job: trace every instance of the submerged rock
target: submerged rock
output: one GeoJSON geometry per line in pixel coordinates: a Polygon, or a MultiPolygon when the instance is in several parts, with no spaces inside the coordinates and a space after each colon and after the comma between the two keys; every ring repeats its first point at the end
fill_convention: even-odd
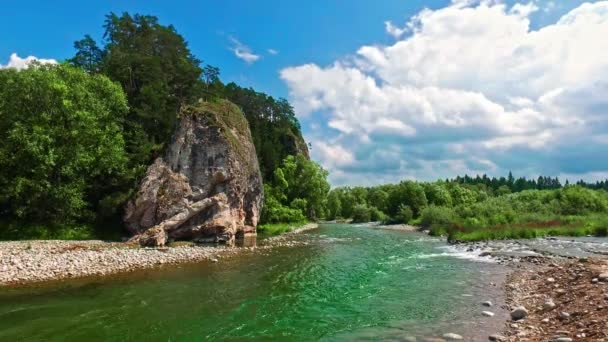
{"type": "Polygon", "coordinates": [[[197,105],[184,108],[181,113],[174,136],[164,156],[158,159],[150,166],[135,198],[127,204],[124,218],[127,228],[135,235],[131,240],[147,246],[163,246],[168,239],[232,243],[238,235],[255,234],[263,198],[263,187],[258,163],[248,124],[238,107],[226,100],[215,103],[202,102],[197,105]]]}

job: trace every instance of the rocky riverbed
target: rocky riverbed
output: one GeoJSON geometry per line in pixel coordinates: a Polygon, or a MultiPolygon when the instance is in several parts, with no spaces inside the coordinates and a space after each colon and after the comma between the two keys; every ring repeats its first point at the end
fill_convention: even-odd
{"type": "Polygon", "coordinates": [[[581,258],[579,259],[557,262],[548,262],[541,265],[536,264],[531,267],[522,267],[509,276],[506,287],[507,293],[507,303],[512,310],[512,322],[508,322],[505,341],[555,341],[559,342],[578,341],[608,341],[608,258],[581,258]]]}
{"type": "Polygon", "coordinates": [[[198,246],[191,244],[178,244],[172,247],[154,248],[142,248],[129,243],[107,242],[97,240],[77,241],[61,241],[57,240],[37,241],[16,241],[0,242],[0,286],[15,285],[71,278],[78,278],[92,276],[104,276],[112,274],[162,266],[166,265],[204,261],[217,262],[220,258],[255,248],[265,249],[281,246],[291,246],[289,236],[310,229],[316,228],[317,224],[309,224],[275,238],[268,239],[261,247],[198,246]]]}

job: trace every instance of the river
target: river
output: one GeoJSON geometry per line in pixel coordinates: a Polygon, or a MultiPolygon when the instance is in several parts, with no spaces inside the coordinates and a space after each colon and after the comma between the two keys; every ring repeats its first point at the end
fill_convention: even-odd
{"type": "Polygon", "coordinates": [[[292,236],[295,246],[254,249],[223,258],[219,262],[167,267],[100,279],[73,280],[25,288],[0,290],[0,341],[148,341],[259,340],[305,341],[312,340],[343,341],[379,339],[401,341],[441,336],[446,333],[461,334],[468,341],[486,341],[489,334],[499,331],[508,315],[500,306],[503,301],[501,284],[508,270],[503,266],[451,249],[443,240],[430,237],[421,233],[378,229],[358,225],[325,224],[316,229],[292,236]],[[480,303],[488,299],[496,303],[492,308],[484,308],[480,303]],[[486,309],[497,315],[491,318],[480,315],[486,309]]]}

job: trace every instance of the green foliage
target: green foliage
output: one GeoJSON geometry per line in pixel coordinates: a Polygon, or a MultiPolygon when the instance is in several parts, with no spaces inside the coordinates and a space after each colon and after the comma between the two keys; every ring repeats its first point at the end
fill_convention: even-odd
{"type": "Polygon", "coordinates": [[[121,85],[127,96],[130,108],[124,124],[126,141],[132,167],[136,168],[141,165],[147,165],[154,156],[169,140],[173,132],[178,111],[183,104],[194,102],[196,98],[202,72],[200,61],[191,54],[183,37],[177,33],[174,27],[161,25],[156,17],[136,14],[132,16],[127,13],[120,15],[110,13],[106,18],[104,25],[104,48],[98,48],[96,42],[89,36],[75,43],[76,55],[69,61],[74,65],[78,66],[89,72],[104,74],[121,85]]]}
{"type": "Polygon", "coordinates": [[[410,207],[414,215],[418,216],[420,212],[427,204],[427,199],[423,187],[418,183],[411,181],[404,181],[391,188],[389,193],[388,206],[388,214],[394,216],[395,216],[402,205],[406,205],[410,207]]]}
{"type": "Polygon", "coordinates": [[[607,211],[608,205],[607,196],[596,191],[577,186],[568,186],[558,192],[557,199],[560,201],[562,213],[568,215],[586,214],[592,212],[607,211]]]}
{"type": "Polygon", "coordinates": [[[52,66],[37,66],[21,71],[10,69],[0,70],[0,138],[3,142],[0,146],[0,208],[2,216],[11,220],[56,223],[91,222],[95,218],[94,212],[100,200],[99,194],[111,191],[113,185],[119,182],[126,173],[124,166],[127,160],[122,132],[122,121],[128,109],[126,99],[120,88],[104,76],[92,76],[79,69],[64,65],[52,66]]]}
{"type": "Polygon", "coordinates": [[[282,204],[280,200],[277,198],[277,194],[281,193],[268,184],[264,184],[265,192],[265,198],[264,207],[262,212],[261,221],[265,223],[281,223],[302,222],[307,220],[300,208],[291,208],[282,204]]]}
{"type": "Polygon", "coordinates": [[[395,221],[398,223],[408,224],[413,218],[413,212],[411,208],[407,205],[406,205],[401,204],[399,208],[397,213],[395,217],[395,221]]]}
{"type": "Polygon", "coordinates": [[[431,228],[440,227],[444,227],[452,224],[457,216],[452,208],[432,205],[423,209],[420,216],[421,220],[421,225],[425,227],[431,228]]]}
{"type": "Polygon", "coordinates": [[[370,220],[374,222],[384,222],[388,219],[387,218],[386,214],[382,211],[375,207],[370,207],[370,220]]]}
{"type": "Polygon", "coordinates": [[[326,218],[329,220],[334,220],[342,216],[342,204],[341,200],[340,195],[337,190],[332,190],[328,195],[327,199],[326,210],[327,213],[326,218]]]}
{"type": "Polygon", "coordinates": [[[288,232],[306,224],[304,220],[299,222],[285,223],[277,223],[263,224],[259,225],[257,229],[260,233],[268,235],[276,235],[288,232]]]}
{"type": "Polygon", "coordinates": [[[281,223],[290,222],[300,222],[306,219],[315,220],[319,217],[325,216],[326,202],[329,191],[329,185],[326,179],[328,173],[317,164],[302,155],[286,157],[280,168],[275,169],[272,183],[265,184],[265,204],[261,222],[281,223]]]}
{"type": "Polygon", "coordinates": [[[276,99],[266,94],[250,89],[240,87],[234,83],[230,83],[224,86],[219,82],[215,82],[211,91],[215,96],[224,97],[240,107],[248,121],[264,181],[271,181],[275,170],[280,167],[286,157],[290,155],[294,156],[300,154],[308,157],[308,150],[300,131],[300,126],[292,106],[284,99],[276,99]]]}
{"type": "Polygon", "coordinates": [[[355,223],[363,223],[370,222],[371,220],[371,215],[370,208],[363,204],[358,204],[354,206],[353,211],[352,222],[355,223]]]}
{"type": "Polygon", "coordinates": [[[81,240],[92,239],[99,235],[91,225],[79,224],[51,224],[53,223],[38,224],[27,222],[19,222],[14,221],[10,222],[0,222],[0,240],[39,240],[43,239],[64,240],[81,240]]]}

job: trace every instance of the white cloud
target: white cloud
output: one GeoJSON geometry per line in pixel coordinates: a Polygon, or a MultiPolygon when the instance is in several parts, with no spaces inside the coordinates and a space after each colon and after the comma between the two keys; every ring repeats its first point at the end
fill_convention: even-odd
{"type": "Polygon", "coordinates": [[[534,30],[530,28],[530,15],[539,8],[534,2],[518,3],[510,7],[497,1],[461,1],[437,10],[424,9],[407,23],[408,36],[389,22],[385,23],[388,33],[402,39],[391,45],[372,44],[360,47],[356,53],[323,67],[315,64],[307,64],[283,69],[280,76],[287,84],[298,115],[308,118],[315,111],[327,123],[308,137],[313,141],[313,157],[324,155],[322,160],[331,171],[338,171],[342,181],[369,182],[369,172],[363,165],[388,150],[405,163],[393,163],[394,179],[443,177],[476,170],[501,172],[511,170],[532,173],[570,173],[568,163],[586,164],[586,173],[608,171],[608,161],[588,163],[569,159],[563,151],[575,144],[588,142],[589,155],[604,153],[607,144],[602,144],[608,131],[608,41],[608,1],[584,4],[572,10],[553,24],[534,30]],[[348,165],[328,162],[327,140],[348,151],[355,158],[348,165]],[[315,152],[315,141],[326,144],[315,152]]]}
{"type": "Polygon", "coordinates": [[[266,50],[268,51],[267,52],[271,55],[275,55],[279,54],[279,51],[275,49],[270,48],[266,50]]]}
{"type": "Polygon", "coordinates": [[[393,25],[391,21],[385,21],[385,29],[388,34],[392,36],[396,39],[400,38],[403,34],[407,32],[407,28],[400,28],[394,25],[393,25]]]}
{"type": "Polygon", "coordinates": [[[244,61],[248,64],[252,64],[259,60],[261,56],[252,52],[251,48],[247,46],[242,43],[236,38],[231,36],[229,38],[232,44],[231,50],[235,55],[238,58],[244,61]]]}
{"type": "Polygon", "coordinates": [[[36,62],[42,64],[57,64],[57,61],[53,59],[40,59],[36,57],[32,56],[27,56],[29,57],[23,58],[19,57],[16,53],[12,53],[9,59],[8,64],[4,65],[0,65],[0,69],[9,68],[14,68],[18,70],[21,70],[29,67],[32,63],[36,62]]]}

